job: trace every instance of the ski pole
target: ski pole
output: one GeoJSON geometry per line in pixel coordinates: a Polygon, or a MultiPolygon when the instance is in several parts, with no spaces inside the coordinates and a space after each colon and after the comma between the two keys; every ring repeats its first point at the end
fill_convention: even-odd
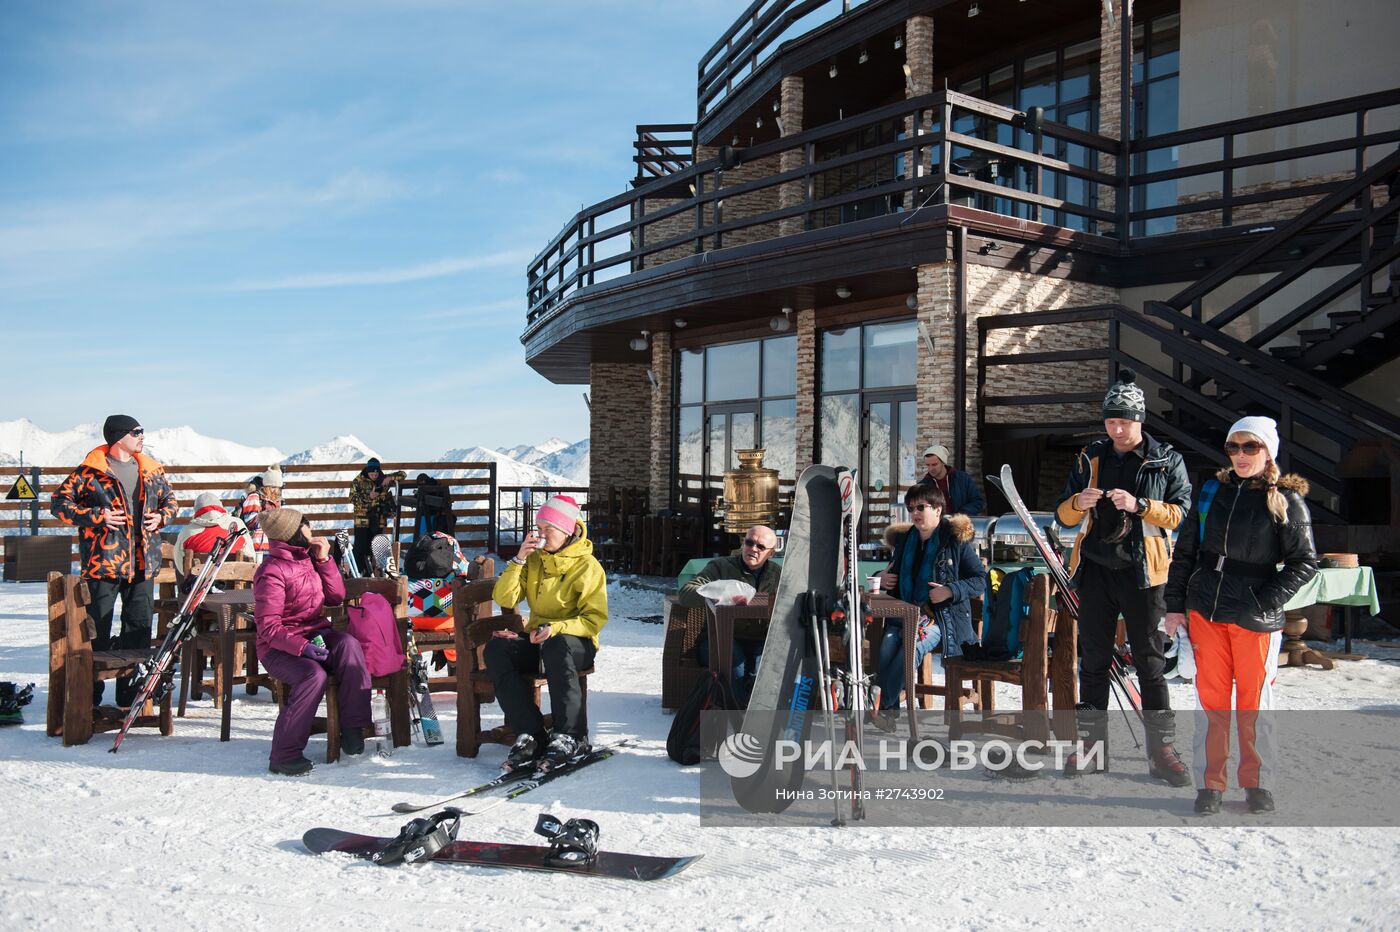
{"type": "Polygon", "coordinates": [[[808,590],[804,597],[809,642],[809,646],[816,657],[819,693],[828,733],[828,745],[831,751],[830,768],[835,814],[832,824],[840,828],[845,824],[842,818],[835,750],[836,727],[829,678],[829,644],[826,639],[827,631],[825,621],[826,607],[819,592],[808,590]]]}

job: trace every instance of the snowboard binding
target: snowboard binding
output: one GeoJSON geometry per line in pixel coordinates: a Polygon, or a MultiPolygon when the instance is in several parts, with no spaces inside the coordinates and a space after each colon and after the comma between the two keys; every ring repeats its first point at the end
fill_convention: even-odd
{"type": "Polygon", "coordinates": [[[543,812],[538,818],[535,832],[550,840],[550,852],[545,859],[545,863],[552,866],[584,866],[594,863],[597,857],[600,828],[596,822],[586,819],[570,819],[564,822],[549,814],[543,812]]]}
{"type": "Polygon", "coordinates": [[[17,684],[7,681],[0,684],[0,725],[22,724],[21,708],[31,702],[34,684],[28,684],[22,689],[17,689],[17,684]]]}
{"type": "Polygon", "coordinates": [[[400,863],[416,863],[428,860],[456,839],[462,813],[458,808],[448,807],[430,817],[414,819],[404,825],[397,836],[384,848],[371,856],[370,860],[381,866],[388,866],[400,863]]]}

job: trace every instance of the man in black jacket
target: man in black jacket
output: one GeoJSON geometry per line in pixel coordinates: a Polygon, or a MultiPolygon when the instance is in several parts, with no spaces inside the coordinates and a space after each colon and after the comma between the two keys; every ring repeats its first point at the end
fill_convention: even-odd
{"type": "MultiPolygon", "coordinates": [[[[1144,433],[1145,397],[1132,371],[1124,368],[1106,395],[1102,410],[1107,437],[1091,444],[1080,452],[1058,505],[1057,516],[1065,526],[1084,524],[1071,553],[1069,571],[1075,575],[1080,602],[1079,616],[1081,724],[1100,737],[1108,704],[1117,620],[1122,614],[1138,678],[1149,741],[1150,774],[1175,786],[1190,785],[1190,774],[1174,748],[1175,727],[1164,672],[1163,640],[1158,628],[1165,615],[1164,589],[1171,561],[1170,532],[1180,524],[1191,504],[1192,489],[1181,454],[1144,433]]],[[[1074,776],[1080,772],[1080,759],[1075,756],[1065,771],[1074,776]]]]}
{"type": "MultiPolygon", "coordinates": [[[[775,532],[769,527],[758,525],[747,530],[739,551],[728,556],[714,558],[679,591],[677,601],[686,607],[704,607],[706,601],[697,591],[706,584],[718,580],[738,580],[753,586],[756,592],[767,594],[771,600],[776,593],[782,567],[769,562],[778,544],[775,532]]],[[[745,619],[736,624],[730,681],[736,699],[742,706],[747,704],[766,639],[767,622],[755,619],[745,619]]],[[[697,660],[709,667],[708,624],[696,647],[697,660]]]]}

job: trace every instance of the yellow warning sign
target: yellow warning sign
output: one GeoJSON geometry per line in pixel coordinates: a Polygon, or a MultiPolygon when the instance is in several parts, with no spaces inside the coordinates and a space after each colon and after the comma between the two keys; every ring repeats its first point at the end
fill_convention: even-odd
{"type": "Polygon", "coordinates": [[[37,497],[33,488],[27,480],[22,476],[18,477],[6,496],[6,500],[17,500],[32,501],[37,497]]]}

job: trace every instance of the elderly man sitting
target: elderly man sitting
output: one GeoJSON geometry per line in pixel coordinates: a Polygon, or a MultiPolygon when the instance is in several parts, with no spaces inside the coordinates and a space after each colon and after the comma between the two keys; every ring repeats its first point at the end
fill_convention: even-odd
{"type": "MultiPolygon", "coordinates": [[[[777,591],[781,567],[768,563],[777,545],[776,533],[770,528],[759,524],[748,531],[739,550],[733,554],[713,559],[679,591],[678,603],[688,607],[703,607],[706,603],[697,590],[710,582],[718,580],[737,580],[749,584],[759,593],[766,593],[771,598],[777,591]]],[[[746,705],[751,692],[767,634],[767,622],[759,619],[740,619],[735,626],[731,678],[735,699],[742,705],[746,705]]],[[[709,666],[708,629],[697,644],[697,658],[703,665],[709,666]]]]}

